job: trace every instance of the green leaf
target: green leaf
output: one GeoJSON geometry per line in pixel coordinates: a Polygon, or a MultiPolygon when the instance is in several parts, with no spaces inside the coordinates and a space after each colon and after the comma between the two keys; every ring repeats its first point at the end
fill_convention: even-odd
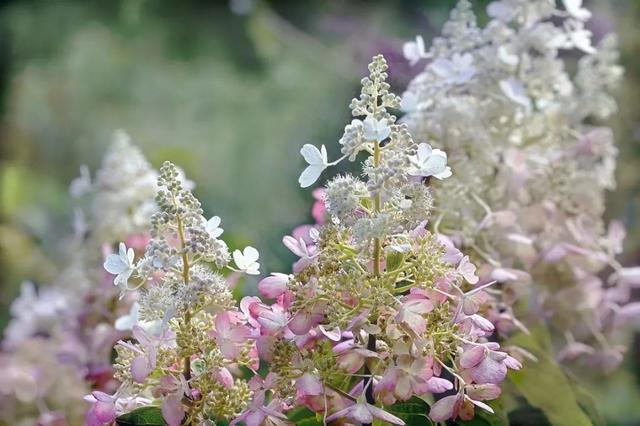
{"type": "Polygon", "coordinates": [[[408,400],[409,401],[399,402],[383,409],[405,421],[407,426],[429,426],[433,424],[429,418],[428,419],[429,405],[423,400],[415,396],[408,400]]]}
{"type": "Polygon", "coordinates": [[[286,413],[288,418],[297,425],[308,426],[320,426],[324,424],[322,422],[314,412],[305,407],[298,407],[291,410],[286,413]]]}
{"type": "Polygon", "coordinates": [[[508,420],[510,424],[520,426],[552,426],[549,420],[545,415],[544,412],[527,404],[519,407],[509,413],[508,420]]]}
{"type": "Polygon", "coordinates": [[[118,426],[167,426],[162,416],[160,407],[154,406],[149,406],[147,407],[142,407],[122,415],[115,419],[118,426]]]}
{"type": "Polygon", "coordinates": [[[532,331],[531,335],[519,334],[508,340],[508,344],[520,346],[534,354],[538,358],[537,362],[527,362],[521,370],[510,372],[509,379],[532,407],[537,408],[542,411],[551,424],[555,426],[591,426],[592,422],[582,409],[567,377],[561,368],[549,354],[547,333],[545,329],[539,328],[532,331]]]}
{"type": "Polygon", "coordinates": [[[399,268],[402,264],[404,259],[404,254],[399,252],[393,251],[387,255],[386,260],[386,271],[390,272],[394,271],[399,268]]]}

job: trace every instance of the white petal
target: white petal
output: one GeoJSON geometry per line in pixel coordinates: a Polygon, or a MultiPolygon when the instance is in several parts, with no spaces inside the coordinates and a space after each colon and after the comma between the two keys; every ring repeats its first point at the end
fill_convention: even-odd
{"type": "Polygon", "coordinates": [[[447,161],[446,157],[439,155],[430,155],[428,159],[421,164],[421,172],[425,173],[424,176],[429,176],[440,173],[444,171],[446,167],[447,161]]]}
{"type": "Polygon", "coordinates": [[[114,280],[114,285],[124,290],[126,290],[126,289],[128,285],[128,280],[132,274],[132,270],[128,269],[122,272],[123,273],[118,274],[114,280]]]}
{"type": "Polygon", "coordinates": [[[419,161],[423,161],[427,159],[432,153],[433,149],[432,148],[429,144],[425,143],[422,143],[418,145],[417,156],[419,161]]]}
{"type": "Polygon", "coordinates": [[[249,275],[259,275],[259,270],[260,264],[257,262],[255,262],[250,265],[249,266],[245,272],[249,275]]]}
{"type": "Polygon", "coordinates": [[[388,126],[386,118],[378,122],[378,129],[377,134],[378,132],[377,138],[378,142],[381,142],[388,138],[391,132],[391,128],[388,126]]]}
{"type": "Polygon", "coordinates": [[[326,166],[327,164],[328,166],[328,157],[325,145],[323,145],[325,144],[321,145],[321,150],[322,164],[326,166]]]}
{"type": "Polygon", "coordinates": [[[250,246],[248,246],[243,250],[243,254],[245,259],[248,263],[252,263],[258,260],[259,258],[259,254],[258,250],[250,246]]]}
{"type": "Polygon", "coordinates": [[[519,63],[519,59],[518,55],[511,53],[506,46],[502,45],[498,48],[497,53],[497,55],[500,60],[504,63],[508,65],[515,66],[519,63]]]}
{"type": "Polygon", "coordinates": [[[435,74],[442,78],[448,78],[455,74],[454,64],[449,59],[443,58],[438,58],[431,63],[430,67],[435,74]]]}
{"type": "Polygon", "coordinates": [[[114,254],[110,254],[106,259],[103,266],[105,270],[111,274],[117,275],[121,273],[128,268],[128,265],[123,262],[120,256],[114,254]]]}
{"type": "Polygon", "coordinates": [[[582,0],[562,0],[564,6],[568,13],[577,19],[582,20],[580,21],[585,21],[591,18],[591,12],[585,8],[582,7],[582,0]]]}
{"type": "Polygon", "coordinates": [[[131,248],[129,248],[127,252],[127,254],[128,266],[132,265],[135,257],[134,250],[131,248]]]}
{"type": "Polygon", "coordinates": [[[233,258],[236,265],[240,270],[245,270],[247,265],[243,255],[241,251],[239,250],[234,250],[233,254],[233,258]]]}
{"type": "Polygon", "coordinates": [[[324,159],[326,159],[326,151],[324,156],[318,148],[310,144],[306,144],[301,148],[300,153],[308,164],[313,165],[320,165],[325,163],[324,159]]]}
{"type": "Polygon", "coordinates": [[[499,84],[501,89],[506,96],[513,101],[519,104],[524,106],[528,111],[531,107],[531,100],[526,94],[525,88],[520,81],[512,77],[508,78],[510,79],[505,80],[501,80],[499,84]]]}
{"type": "Polygon", "coordinates": [[[316,165],[309,165],[302,173],[299,178],[299,183],[302,188],[306,188],[314,184],[318,179],[323,171],[326,167],[320,164],[316,165]]]}
{"type": "Polygon", "coordinates": [[[417,106],[418,102],[418,98],[416,94],[412,92],[407,91],[403,94],[400,106],[402,111],[406,112],[410,112],[415,110],[417,106]]]}
{"type": "Polygon", "coordinates": [[[439,173],[433,174],[433,178],[434,177],[441,180],[449,177],[452,176],[452,171],[450,167],[448,165],[443,172],[439,173]]]}
{"type": "Polygon", "coordinates": [[[474,400],[470,398],[468,398],[473,404],[483,409],[492,414],[494,413],[494,410],[488,405],[487,404],[480,401],[474,400]]]}

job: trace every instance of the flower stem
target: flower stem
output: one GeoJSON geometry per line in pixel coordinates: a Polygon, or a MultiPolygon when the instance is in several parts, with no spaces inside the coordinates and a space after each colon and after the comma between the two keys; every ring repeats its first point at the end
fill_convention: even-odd
{"type": "MultiPolygon", "coordinates": [[[[182,255],[182,276],[185,287],[189,284],[190,276],[190,269],[189,260],[186,248],[186,242],[184,226],[181,216],[177,216],[177,225],[178,233],[182,255]]],[[[183,375],[187,383],[191,380],[191,357],[188,355],[183,358],[183,375]]],[[[188,396],[187,400],[189,407],[187,413],[187,425],[192,425],[193,422],[191,414],[192,404],[191,396],[188,396]]],[[[186,309],[184,316],[185,325],[188,329],[191,321],[191,313],[189,309],[186,309]]],[[[174,203],[177,207],[177,203],[174,197],[174,203]]]]}
{"type": "MultiPolygon", "coordinates": [[[[374,238],[373,259],[373,273],[378,278],[381,274],[380,266],[382,249],[382,241],[378,238],[374,238]]],[[[365,397],[368,404],[375,405],[374,391],[373,386],[373,376],[369,367],[365,362],[365,368],[364,373],[369,376],[369,384],[365,388],[365,397]]],[[[376,141],[374,145],[373,159],[374,167],[378,167],[380,163],[380,149],[379,142],[376,141]]],[[[379,213],[381,209],[381,197],[379,191],[373,198],[373,209],[374,213],[379,213]]],[[[368,336],[367,349],[376,352],[376,337],[373,333],[368,336]]],[[[363,426],[370,426],[370,424],[363,424],[363,426]]]]}

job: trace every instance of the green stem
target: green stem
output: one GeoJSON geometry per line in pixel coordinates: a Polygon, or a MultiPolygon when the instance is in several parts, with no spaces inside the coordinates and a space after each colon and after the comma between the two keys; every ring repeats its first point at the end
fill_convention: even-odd
{"type": "MultiPolygon", "coordinates": [[[[189,285],[190,275],[190,267],[189,260],[186,248],[186,242],[184,226],[182,219],[179,215],[176,221],[182,256],[182,262],[183,266],[182,271],[182,278],[185,286],[189,285]]],[[[183,374],[186,381],[189,382],[191,378],[191,360],[189,354],[183,358],[183,374]]],[[[191,396],[188,396],[187,400],[189,408],[186,415],[187,420],[186,425],[193,425],[193,419],[191,414],[191,410],[193,406],[191,396]]],[[[185,326],[188,329],[191,322],[191,313],[188,308],[184,314],[185,326]]],[[[173,201],[177,208],[177,202],[174,196],[173,201]]]]}
{"type": "MultiPolygon", "coordinates": [[[[374,261],[373,270],[375,277],[380,277],[381,273],[380,266],[382,250],[382,241],[378,238],[374,238],[373,260],[374,261]]],[[[365,374],[370,376],[370,381],[366,389],[365,394],[366,400],[368,404],[375,405],[375,400],[373,392],[373,376],[368,364],[365,364],[365,374]]],[[[379,143],[377,140],[374,145],[374,150],[373,157],[374,167],[379,167],[380,163],[380,148],[379,143]]],[[[382,205],[379,191],[373,198],[373,209],[374,213],[380,213],[382,205]]],[[[373,333],[368,336],[367,349],[376,352],[376,337],[373,333]]]]}

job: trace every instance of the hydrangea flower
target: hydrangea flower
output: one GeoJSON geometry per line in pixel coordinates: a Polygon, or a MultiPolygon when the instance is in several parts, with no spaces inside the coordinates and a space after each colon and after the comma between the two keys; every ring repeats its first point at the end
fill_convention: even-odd
{"type": "Polygon", "coordinates": [[[423,37],[419,35],[415,37],[415,41],[411,41],[404,43],[403,48],[403,52],[404,56],[409,62],[412,66],[416,64],[421,60],[427,58],[428,56],[425,50],[425,45],[423,37]]]}
{"type": "Polygon", "coordinates": [[[134,270],[133,266],[134,256],[134,252],[132,248],[127,248],[125,244],[121,242],[119,246],[118,254],[110,254],[106,259],[104,263],[104,269],[111,274],[116,275],[114,279],[114,285],[121,289],[121,293],[123,296],[128,287],[128,281],[134,270]]]}
{"type": "MultiPolygon", "coordinates": [[[[301,259],[293,267],[293,274],[273,274],[259,282],[260,293],[276,301],[268,306],[255,297],[244,297],[240,305],[258,335],[257,350],[270,365],[273,380],[268,387],[272,396],[286,406],[304,405],[324,416],[325,420],[369,424],[376,420],[401,425],[403,421],[389,412],[386,406],[430,393],[440,393],[455,389],[466,410],[434,408],[432,419],[472,418],[474,407],[492,411],[482,400],[496,397],[495,383],[503,380],[507,369],[518,369],[522,366],[506,352],[488,341],[495,326],[482,315],[480,308],[491,282],[479,284],[475,265],[443,236],[437,236],[425,229],[432,204],[429,180],[415,178],[433,176],[441,180],[451,176],[446,154],[426,144],[415,144],[405,124],[399,124],[389,110],[400,106],[401,99],[390,92],[386,79],[387,64],[382,56],[375,56],[369,67],[370,75],[363,79],[362,94],[349,105],[355,118],[339,142],[351,162],[356,160],[354,153],[365,152],[370,155],[362,164],[364,180],[348,175],[329,180],[322,199],[325,215],[316,226],[300,226],[292,236],[283,237],[283,244],[301,259]],[[443,371],[449,371],[457,378],[454,383],[442,377],[443,371]]],[[[255,410],[255,418],[264,419],[264,414],[255,410]]]]}
{"type": "Polygon", "coordinates": [[[236,249],[233,253],[233,258],[237,268],[241,271],[246,273],[250,275],[259,275],[259,268],[260,264],[256,261],[259,259],[259,253],[254,247],[248,246],[242,251],[236,249]]]}
{"type": "MultiPolygon", "coordinates": [[[[480,307],[492,321],[499,340],[543,319],[550,323],[558,357],[567,361],[575,357],[610,369],[622,358],[620,346],[614,343],[623,328],[613,325],[629,300],[628,288],[638,286],[622,279],[627,272],[616,259],[624,235],[619,226],[608,227],[603,218],[606,191],[613,189],[616,151],[612,131],[601,123],[615,112],[616,104],[610,93],[622,77],[614,36],[606,36],[595,47],[585,23],[591,15],[580,0],[546,1],[503,0],[491,2],[486,9],[490,20],[484,28],[479,25],[468,0],[460,0],[426,54],[434,58],[406,89],[420,107],[411,108],[403,118],[412,133],[449,154],[448,161],[456,173],[436,186],[433,195],[439,214],[429,225],[436,233],[445,234],[478,265],[477,276],[480,284],[497,281],[489,293],[462,297],[469,308],[480,307]],[[457,55],[475,68],[472,79],[445,79],[443,75],[452,75],[452,59],[457,55]],[[566,65],[563,50],[574,50],[578,58],[575,69],[566,65]]],[[[463,310],[456,319],[472,333],[484,333],[488,325],[463,310]]],[[[464,411],[465,400],[449,398],[448,408],[464,411]]],[[[496,360],[489,356],[483,362],[490,365],[496,360]]]]}
{"type": "Polygon", "coordinates": [[[426,177],[433,176],[439,179],[444,179],[452,175],[451,168],[447,164],[447,156],[444,151],[437,149],[434,150],[429,144],[423,143],[418,145],[416,156],[409,157],[414,167],[410,173],[415,176],[421,176],[426,177]]]}
{"type": "MultiPolygon", "coordinates": [[[[226,281],[216,270],[227,268],[255,275],[259,274],[258,251],[249,246],[230,255],[226,244],[217,238],[223,233],[219,227],[220,219],[215,216],[207,221],[202,215],[200,204],[185,184],[186,180],[177,167],[166,161],[160,169],[156,200],[160,211],[151,217],[151,236],[143,256],[135,263],[133,257],[126,254],[128,278],[137,284],[128,290],[139,291],[138,304],[132,307],[130,314],[118,320],[121,327],[132,325],[134,341],[120,341],[116,347],[115,377],[121,382],[116,401],[152,395],[156,398],[148,403],[160,407],[166,424],[178,426],[184,422],[204,422],[211,418],[232,420],[248,409],[252,393],[247,382],[236,376],[238,365],[253,370],[257,368],[255,336],[247,322],[247,317],[234,306],[231,293],[226,281]],[[232,256],[237,268],[229,266],[232,256]]],[[[115,272],[124,269],[124,260],[119,256],[106,264],[115,272]]]]}
{"type": "Polygon", "coordinates": [[[436,58],[430,65],[431,70],[438,76],[451,84],[463,84],[469,81],[476,73],[476,69],[473,63],[473,56],[469,54],[460,54],[456,53],[450,59],[446,58],[436,58]]]}
{"type": "Polygon", "coordinates": [[[321,174],[328,166],[328,160],[326,148],[322,144],[320,151],[314,146],[310,144],[305,144],[300,152],[303,157],[308,164],[307,168],[302,173],[299,178],[299,183],[301,187],[305,188],[310,186],[315,183],[321,174]]]}
{"type": "Polygon", "coordinates": [[[213,216],[207,221],[205,230],[214,238],[217,238],[221,236],[224,230],[219,226],[221,222],[221,218],[217,216],[213,216]]]}
{"type": "Polygon", "coordinates": [[[130,328],[135,324],[136,310],[131,298],[117,299],[118,290],[104,274],[102,259],[109,255],[118,241],[125,241],[125,248],[111,257],[110,266],[115,266],[114,272],[128,274],[127,265],[130,261],[130,249],[142,251],[148,240],[146,221],[139,220],[155,210],[155,172],[123,131],[117,131],[93,180],[87,167],[81,167],[80,176],[70,184],[70,191],[76,199],[74,233],[65,243],[71,259],[48,285],[25,284],[11,308],[12,319],[6,329],[0,359],[3,370],[9,372],[0,388],[2,403],[0,422],[31,424],[81,424],[83,417],[88,424],[103,424],[126,410],[134,409],[145,399],[117,398],[112,396],[117,386],[111,365],[112,349],[117,340],[128,335],[128,330],[115,330],[113,317],[120,317],[119,328],[130,328]],[[92,407],[82,403],[82,396],[91,392],[89,399],[94,403],[92,407]]]}
{"type": "Polygon", "coordinates": [[[391,129],[388,124],[386,119],[382,119],[378,120],[372,116],[368,116],[363,122],[363,134],[366,139],[370,141],[374,141],[381,142],[388,138],[391,132],[391,129]]]}

